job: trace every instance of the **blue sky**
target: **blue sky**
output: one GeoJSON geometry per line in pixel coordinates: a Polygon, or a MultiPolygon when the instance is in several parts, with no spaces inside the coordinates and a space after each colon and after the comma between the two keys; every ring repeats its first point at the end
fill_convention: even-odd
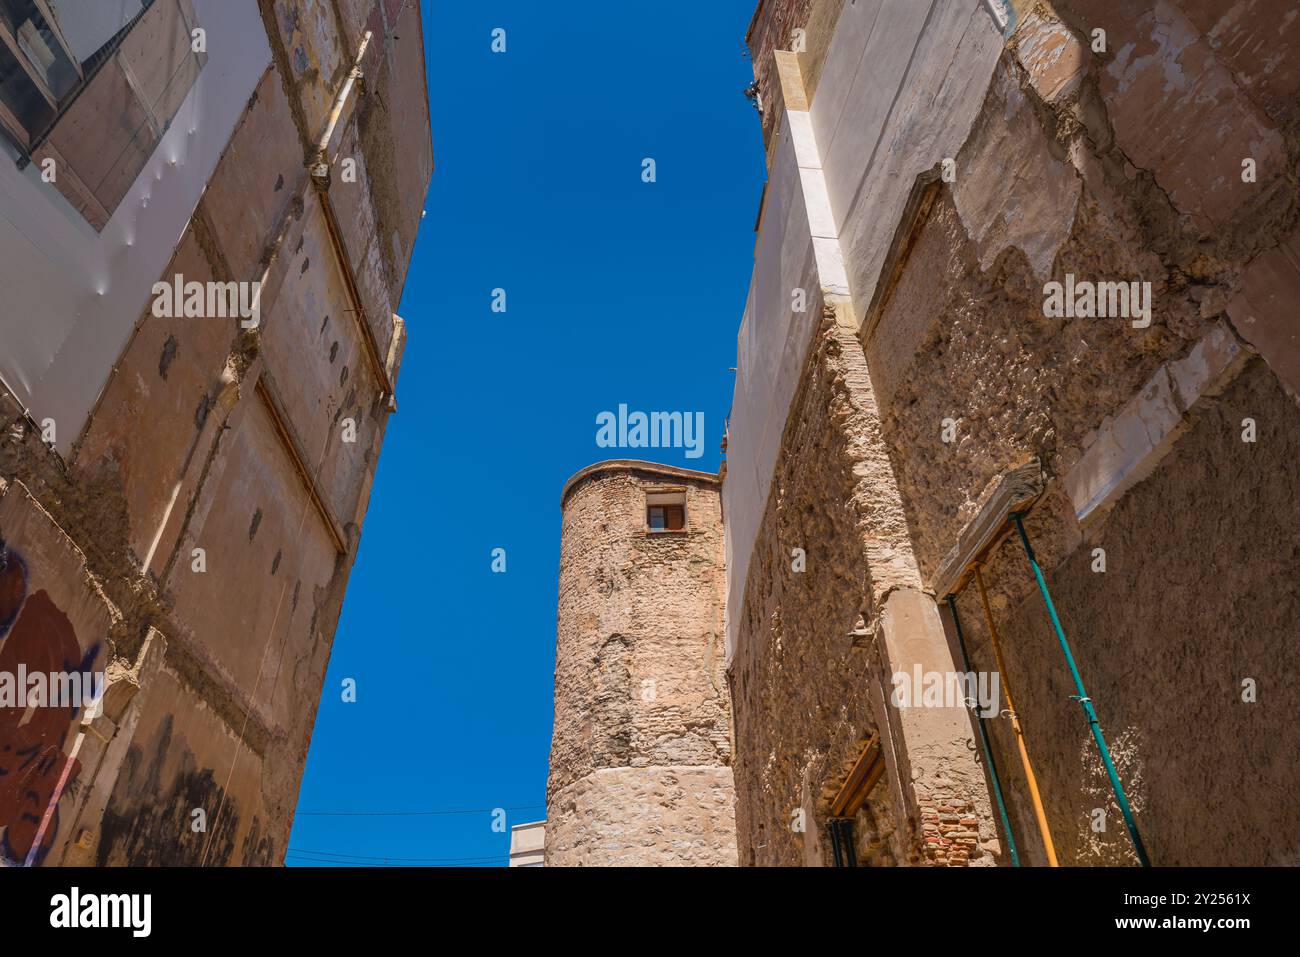
{"type": "Polygon", "coordinates": [[[736,337],[749,281],[764,171],[759,118],[742,92],[753,76],[742,43],[755,0],[639,4],[510,2],[459,4],[423,0],[435,167],[401,308],[410,336],[362,540],[334,644],[290,843],[289,862],[505,864],[509,833],[495,833],[490,812],[401,816],[390,812],[509,808],[509,825],[543,817],[551,729],[561,489],[569,475],[592,462],[625,455],[713,471],[731,398],[736,337]],[[681,449],[610,450],[596,447],[596,415],[623,402],[631,409],[704,412],[704,456],[688,460],[681,449]],[[491,32],[506,29],[507,53],[491,53],[491,32]],[[491,551],[506,548],[507,572],[491,572],[491,551]],[[657,183],[642,183],[642,159],[656,160],[657,183]],[[490,311],[494,288],[506,289],[506,313],[490,311]],[[341,701],[343,679],[357,681],[357,702],[341,701]],[[313,812],[385,812],[342,816],[313,812]]]}

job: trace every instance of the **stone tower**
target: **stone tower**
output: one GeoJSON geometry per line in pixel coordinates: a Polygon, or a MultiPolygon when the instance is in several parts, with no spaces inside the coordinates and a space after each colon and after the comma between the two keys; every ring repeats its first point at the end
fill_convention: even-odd
{"type": "Polygon", "coordinates": [[[618,460],[595,464],[575,474],[564,487],[555,684],[555,717],[548,787],[546,865],[733,865],[737,862],[728,694],[723,661],[724,543],[719,480],[711,474],[637,461],[618,460]]]}

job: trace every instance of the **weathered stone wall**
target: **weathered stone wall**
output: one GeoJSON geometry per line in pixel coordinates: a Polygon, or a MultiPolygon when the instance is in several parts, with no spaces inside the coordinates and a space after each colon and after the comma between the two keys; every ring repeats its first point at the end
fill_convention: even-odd
{"type": "MultiPolygon", "coordinates": [[[[1041,18],[1027,20],[998,69],[981,118],[956,160],[956,182],[942,195],[920,233],[892,297],[865,343],[869,366],[880,369],[880,397],[891,442],[909,455],[897,458],[899,480],[914,528],[918,561],[926,575],[934,571],[987,484],[1007,468],[1037,453],[1052,471],[1067,472],[1104,418],[1137,393],[1161,363],[1187,352],[1221,315],[1249,260],[1291,234],[1300,215],[1300,187],[1287,172],[1300,162],[1300,142],[1292,139],[1288,157],[1274,156],[1256,184],[1241,183],[1241,159],[1261,143],[1282,143],[1276,129],[1259,129],[1268,122],[1233,85],[1221,92],[1237,96],[1238,119],[1227,142],[1188,143],[1208,168],[1173,168],[1164,180],[1130,162],[1111,121],[1135,96],[1130,87],[1112,88],[1109,79],[1124,44],[1140,47],[1156,24],[1108,20],[1111,58],[1092,58],[1073,36],[1074,63],[1066,93],[1049,103],[1040,91],[1060,87],[1061,80],[1026,52],[1030,39],[1064,26],[1041,18]],[[1123,318],[1046,318],[1043,314],[1045,281],[1064,281],[1068,272],[1082,281],[1138,280],[1152,283],[1151,328],[1138,330],[1123,318]],[[1231,218],[1211,227],[1194,212],[1172,205],[1171,185],[1180,176],[1199,177],[1197,193],[1212,189],[1231,218]],[[941,442],[942,421],[955,421],[956,441],[941,442]]],[[[1180,116],[1188,138],[1208,129],[1205,119],[1172,91],[1164,108],[1180,116]]]]}
{"type": "MultiPolygon", "coordinates": [[[[105,748],[84,750],[76,796],[63,797],[46,862],[122,864],[264,864],[282,861],[335,627],[360,536],[405,342],[404,323],[392,313],[399,300],[432,166],[419,6],[412,0],[358,0],[325,4],[261,2],[273,64],[260,79],[162,278],[167,280],[263,282],[261,326],[245,331],[234,317],[159,318],[146,309],[67,461],[40,443],[40,427],[1,389],[0,476],[17,479],[85,555],[85,570],[114,610],[101,634],[76,637],[103,643],[112,705],[96,724],[105,748]],[[367,29],[373,36],[322,156],[317,148],[367,29]],[[206,814],[207,831],[193,829],[195,809],[206,814]]],[[[77,729],[71,722],[54,743],[69,749],[77,729]]],[[[0,830],[11,821],[0,801],[0,830]]],[[[14,550],[33,547],[15,535],[14,550]]]]}
{"type": "Polygon", "coordinates": [[[649,464],[616,462],[593,466],[574,477],[564,491],[555,684],[555,717],[548,791],[546,866],[615,864],[722,865],[736,863],[728,699],[722,655],[722,597],[725,579],[721,507],[717,479],[711,475],[649,464]],[[683,531],[647,531],[646,494],[679,489],[686,495],[687,528],[683,531]]]}
{"type": "MultiPolygon", "coordinates": [[[[1293,797],[1300,785],[1300,729],[1289,712],[1300,663],[1292,638],[1294,610],[1300,605],[1300,550],[1295,530],[1300,522],[1300,477],[1293,465],[1300,450],[1300,411],[1258,358],[1219,396],[1198,405],[1190,426],[1152,476],[1132,489],[1098,527],[1046,576],[1087,689],[1097,709],[1153,864],[1174,866],[1295,865],[1300,859],[1300,812],[1293,797]],[[1241,442],[1243,417],[1259,423],[1257,443],[1241,442]],[[1242,701],[1247,678],[1258,686],[1256,702],[1242,701]],[[1105,550],[1105,572],[1096,571],[1095,547],[1105,550]]],[[[1132,864],[1132,851],[1063,660],[1020,544],[1011,541],[993,555],[985,572],[1005,661],[1058,854],[1063,864],[1132,864]],[[1104,834],[1091,828],[1098,807],[1107,815],[1104,834]]],[[[1008,722],[990,722],[1020,842],[1041,863],[1037,832],[1008,722]]],[[[975,668],[996,668],[973,587],[958,601],[975,668]]],[[[1049,528],[1073,524],[1068,505],[1057,494],[1027,526],[1033,543],[1048,539],[1049,528]]]]}
{"type": "Polygon", "coordinates": [[[733,778],[730,766],[651,766],[602,768],[555,792],[548,803],[549,813],[558,815],[547,822],[546,866],[727,866],[736,864],[733,778]]]}
{"type": "MultiPolygon", "coordinates": [[[[818,332],[785,431],[775,479],[751,563],[737,648],[730,670],[736,725],[737,822],[743,865],[830,865],[831,854],[825,828],[830,802],[866,738],[877,732],[888,741],[900,711],[887,703],[896,662],[880,643],[854,648],[854,625],[882,617],[889,601],[919,594],[920,581],[911,553],[906,519],[898,506],[890,462],[881,452],[877,409],[865,361],[853,334],[829,319],[818,332]]],[[[914,778],[904,760],[887,755],[890,772],[855,818],[858,862],[878,866],[914,863],[992,863],[999,850],[979,765],[961,737],[902,734],[897,739],[933,758],[914,778]]]]}
{"type": "Polygon", "coordinates": [[[781,85],[772,51],[793,49],[793,30],[804,27],[814,0],[760,0],[746,36],[746,42],[753,65],[755,84],[764,144],[769,146],[769,157],[771,150],[771,142],[779,125],[783,107],[781,85]]]}
{"type": "MultiPolygon", "coordinates": [[[[935,573],[1002,473],[1038,457],[1047,491],[1026,522],[1156,864],[1294,863],[1300,828],[1287,800],[1297,785],[1295,724],[1270,692],[1292,687],[1300,661],[1285,628],[1296,607],[1295,493],[1300,355],[1293,336],[1300,241],[1300,70],[1293,65],[1300,21],[1289,3],[1255,0],[1216,4],[1177,0],[1148,5],[1106,0],[1015,2],[1006,45],[970,134],[937,183],[932,202],[909,207],[855,335],[827,326],[820,331],[784,423],[780,457],[750,564],[731,675],[736,727],[737,826],[743,864],[826,864],[826,796],[869,733],[894,734],[895,759],[856,824],[859,861],[876,864],[961,860],[981,849],[981,863],[1000,853],[984,803],[915,785],[909,763],[934,751],[888,702],[890,601],[935,588],[935,573]],[[1150,282],[1151,325],[1135,314],[1108,318],[1045,316],[1047,282],[1150,282]],[[795,809],[816,825],[803,834],[790,826],[795,809]],[[806,571],[791,569],[793,547],[807,550],[806,571]],[[1260,688],[1258,702],[1242,701],[1246,678],[1260,688]],[[1107,571],[1094,571],[1097,547],[1106,548],[1107,571]],[[1248,418],[1258,435],[1242,441],[1248,418]]],[[[985,572],[1019,710],[1062,864],[1131,863],[1134,856],[1021,549],[1004,543],[985,572]],[[1096,808],[1106,811],[1107,831],[1092,831],[1096,808]]],[[[1045,863],[1009,722],[990,721],[1022,857],[1045,863]]],[[[995,669],[975,594],[958,600],[976,669],[995,669]]],[[[858,281],[860,248],[839,237],[849,276],[858,281]]],[[[890,153],[915,147],[905,117],[890,153]]],[[[980,754],[972,728],[967,758],[980,754]]],[[[776,68],[756,61],[757,77],[776,68]]]]}
{"type": "MultiPolygon", "coordinates": [[[[1276,700],[1242,703],[1242,680],[1287,688],[1300,665],[1284,621],[1296,606],[1293,591],[1296,472],[1292,466],[1300,419],[1277,377],[1288,369],[1254,360],[1240,371],[1253,339],[1269,343],[1271,312],[1240,307],[1255,265],[1294,235],[1300,210],[1300,151],[1294,106],[1277,94],[1300,89],[1300,76],[1288,67],[1264,78],[1249,65],[1294,45],[1286,36],[1259,33],[1259,22],[1284,20],[1285,4],[1238,3],[1212,17],[1206,5],[1184,2],[1138,5],[1077,1],[1029,9],[998,68],[983,111],[928,219],[918,225],[906,264],[875,328],[863,331],[868,366],[876,370],[883,421],[915,552],[926,585],[999,474],[1037,455],[1044,464],[1048,493],[1026,523],[1155,864],[1261,864],[1293,859],[1300,823],[1285,805],[1297,784],[1295,724],[1276,700]],[[1138,281],[1152,284],[1152,325],[1136,329],[1128,318],[1045,317],[1045,282],[1084,281],[1138,281]],[[1117,483],[1118,491],[1093,515],[1080,491],[1117,483]],[[1106,29],[1107,52],[1089,50],[1092,29],[1106,29]],[[1258,422],[1258,440],[1242,442],[1243,418],[1258,422]],[[1258,179],[1243,182],[1243,159],[1255,159],[1258,179]],[[1098,547],[1106,549],[1106,572],[1093,571],[1098,547]],[[1236,51],[1252,43],[1250,64],[1236,51]]],[[[1020,545],[1011,541],[996,552],[986,572],[1020,715],[1062,864],[1132,863],[1133,853],[1020,545]],[[1098,807],[1108,815],[1104,834],[1090,829],[1098,807]]],[[[1007,721],[991,723],[1022,853],[1044,863],[1016,749],[1007,721]]],[[[973,586],[958,604],[978,668],[995,669],[973,586]]],[[[1274,280],[1273,297],[1300,295],[1300,279],[1274,280]]]]}
{"type": "Polygon", "coordinates": [[[845,0],[763,0],[758,5],[746,36],[746,43],[753,66],[763,137],[770,165],[784,109],[788,105],[792,108],[807,109],[805,105],[785,104],[784,83],[780,76],[781,69],[795,69],[801,73],[800,84],[810,98],[815,91],[839,14],[845,0]],[[774,55],[778,51],[786,51],[794,56],[779,59],[774,55]]]}

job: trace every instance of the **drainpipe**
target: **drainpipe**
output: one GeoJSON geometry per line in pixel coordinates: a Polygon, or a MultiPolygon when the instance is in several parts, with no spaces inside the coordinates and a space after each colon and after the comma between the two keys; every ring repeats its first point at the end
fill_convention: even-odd
{"type": "Polygon", "coordinates": [[[838,819],[832,819],[828,820],[828,828],[830,833],[832,845],[834,863],[834,867],[839,868],[844,866],[839,836],[838,819]]]}
{"type": "MultiPolygon", "coordinates": [[[[986,760],[989,770],[995,798],[1006,839],[1012,866],[1017,867],[1021,866],[1020,860],[1006,807],[992,746],[985,725],[985,720],[977,706],[975,712],[986,760]]],[[[969,674],[972,670],[954,597],[951,593],[946,599],[954,624],[964,668],[969,674]]]]}
{"type": "Polygon", "coordinates": [[[344,107],[353,87],[362,74],[361,65],[372,37],[372,31],[366,30],[362,37],[354,60],[354,64],[342,86],[337,93],[325,128],[317,144],[316,155],[314,159],[316,165],[312,170],[313,177],[321,176],[328,177],[328,149],[344,107]]]}
{"type": "Polygon", "coordinates": [[[1010,515],[1015,524],[1049,614],[1050,619],[1078,693],[1076,697],[1081,705],[1093,736],[1098,746],[1109,780],[1134,846],[1135,851],[1142,866],[1149,867],[1150,863],[1139,833],[1133,814],[1104,737],[1091,699],[1087,694],[1044,578],[1022,523],[1022,514],[1017,512],[1010,515]]]}
{"type": "Polygon", "coordinates": [[[996,660],[1013,732],[1017,742],[1038,826],[1047,855],[1049,866],[1055,867],[1059,865],[1034,771],[1028,753],[1023,731],[1016,711],[1004,661],[1001,652],[999,635],[994,621],[982,576],[982,564],[976,562],[974,569],[986,623],[996,660]]]}

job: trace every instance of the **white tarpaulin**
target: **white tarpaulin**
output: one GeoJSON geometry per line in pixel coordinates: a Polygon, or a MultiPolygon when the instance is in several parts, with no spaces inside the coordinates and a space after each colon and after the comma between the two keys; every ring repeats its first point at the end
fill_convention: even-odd
{"type": "Polygon", "coordinates": [[[789,126],[785,121],[771,169],[754,272],[739,336],[737,376],[728,430],[727,471],[723,488],[728,586],[727,611],[727,656],[730,661],[750,555],[764,508],[783,429],[811,337],[820,320],[819,282],[812,238],[789,126]],[[802,314],[792,310],[792,291],[796,289],[807,290],[808,306],[802,314]]]}
{"type": "Polygon", "coordinates": [[[737,375],[729,428],[724,502],[728,584],[726,626],[727,661],[734,655],[750,559],[769,494],[781,439],[813,333],[821,318],[815,290],[831,297],[852,296],[855,316],[864,316],[916,176],[958,153],[978,113],[1003,46],[1003,37],[983,0],[859,0],[842,8],[809,114],[787,110],[773,162],[749,296],[738,339],[737,375]],[[797,288],[808,289],[809,309],[801,315],[792,310],[792,292],[797,288]]]}

